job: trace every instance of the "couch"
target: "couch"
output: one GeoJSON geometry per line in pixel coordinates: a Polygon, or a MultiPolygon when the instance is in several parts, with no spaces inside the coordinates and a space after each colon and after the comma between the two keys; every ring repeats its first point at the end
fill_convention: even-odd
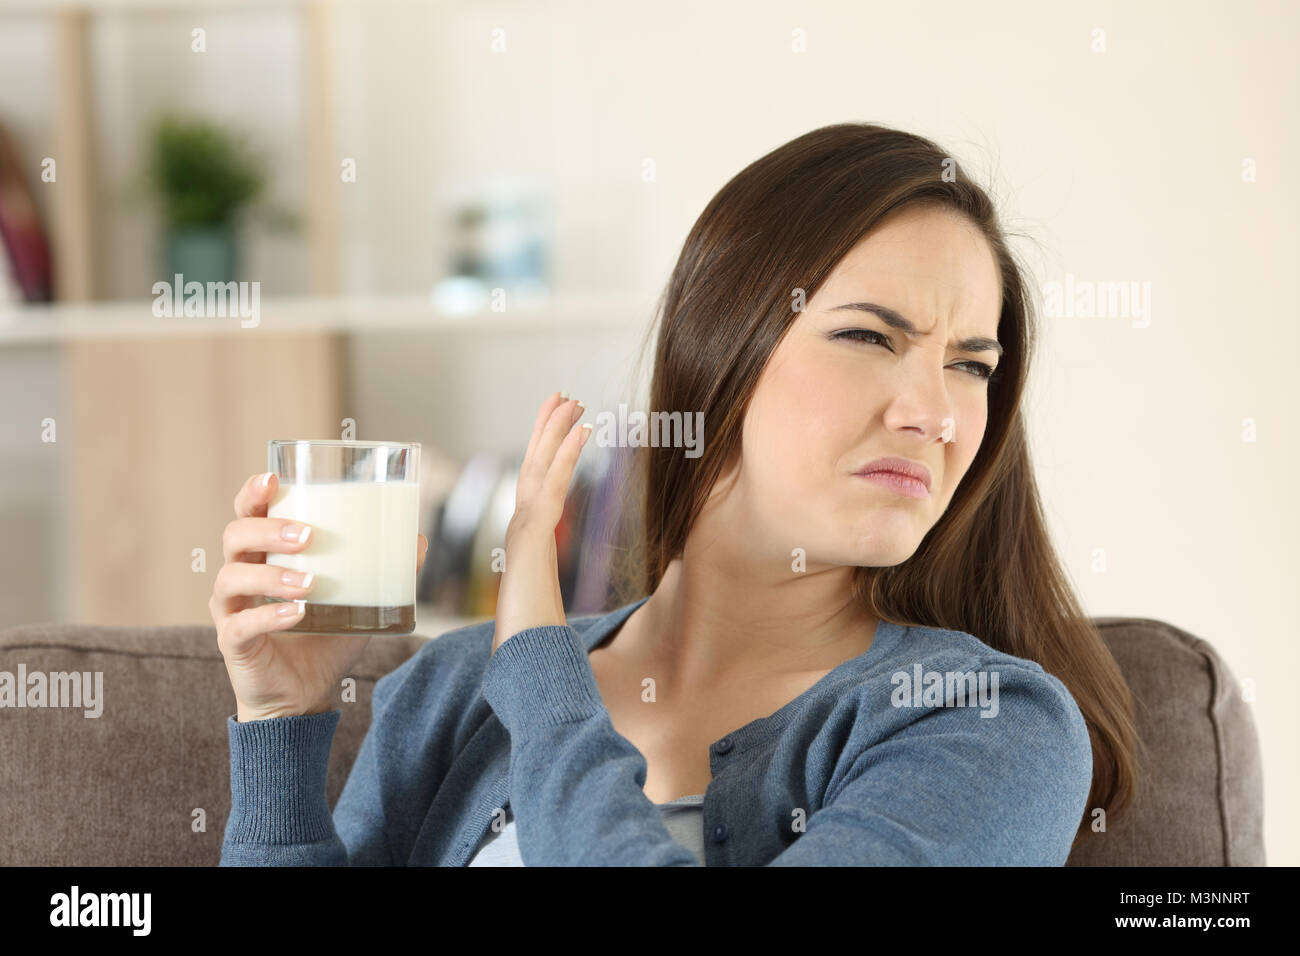
{"type": "MultiPolygon", "coordinates": [[[[122,627],[34,623],[0,630],[0,672],[103,672],[104,714],[90,719],[79,708],[0,709],[0,776],[0,863],[7,865],[128,866],[149,865],[208,866],[217,864],[230,800],[226,717],[235,711],[234,700],[212,626],[122,627]]],[[[1253,719],[1232,675],[1210,643],[1159,620],[1108,617],[1094,619],[1132,688],[1143,745],[1143,786],[1130,813],[1076,847],[1067,866],[1263,866],[1261,757],[1253,719]]],[[[414,635],[372,639],[355,669],[357,701],[343,705],[330,760],[326,794],[334,806],[368,725],[373,683],[413,654],[428,638],[414,635]]]]}

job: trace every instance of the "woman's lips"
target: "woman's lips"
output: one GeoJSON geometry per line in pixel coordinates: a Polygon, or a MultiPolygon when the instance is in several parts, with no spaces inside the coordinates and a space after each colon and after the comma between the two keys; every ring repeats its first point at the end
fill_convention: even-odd
{"type": "Polygon", "coordinates": [[[859,474],[855,476],[890,489],[901,495],[908,497],[922,499],[929,497],[930,493],[923,482],[915,478],[890,471],[876,471],[864,474],[859,474]]]}

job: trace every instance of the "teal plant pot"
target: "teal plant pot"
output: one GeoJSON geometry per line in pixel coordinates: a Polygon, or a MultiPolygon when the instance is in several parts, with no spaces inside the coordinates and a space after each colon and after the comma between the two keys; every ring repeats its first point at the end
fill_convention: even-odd
{"type": "Polygon", "coordinates": [[[182,274],[184,282],[196,281],[202,283],[235,281],[237,270],[237,247],[233,228],[227,225],[172,228],[165,235],[165,279],[170,282],[177,273],[182,274]]]}

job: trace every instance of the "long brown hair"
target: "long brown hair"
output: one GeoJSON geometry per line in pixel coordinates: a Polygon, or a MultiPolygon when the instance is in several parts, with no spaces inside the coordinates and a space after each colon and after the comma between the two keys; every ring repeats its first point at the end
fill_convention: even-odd
{"type": "Polygon", "coordinates": [[[753,162],[724,185],[694,223],[658,306],[658,333],[649,409],[703,411],[711,437],[697,459],[665,446],[638,448],[630,480],[641,489],[623,499],[643,505],[626,513],[636,542],[620,564],[620,600],[655,591],[669,563],[683,552],[685,541],[714,483],[738,451],[746,408],[769,357],[797,317],[795,289],[810,300],[841,258],[885,217],[907,205],[937,204],[963,213],[987,237],[1002,275],[1002,306],[997,333],[1005,352],[988,387],[988,422],[981,446],[943,515],[909,559],[896,566],[856,568],[852,588],[875,616],[897,623],[963,630],[1001,651],[1036,662],[1066,685],[1087,722],[1093,750],[1093,782],[1075,845],[1090,831],[1091,812],[1102,807],[1112,822],[1131,803],[1137,780],[1137,738],[1130,692],[1112,655],[1081,607],[1049,539],[1033,474],[1020,406],[1035,334],[1031,301],[992,202],[952,158],[927,138],[873,124],[843,123],[809,131],[753,162]]]}

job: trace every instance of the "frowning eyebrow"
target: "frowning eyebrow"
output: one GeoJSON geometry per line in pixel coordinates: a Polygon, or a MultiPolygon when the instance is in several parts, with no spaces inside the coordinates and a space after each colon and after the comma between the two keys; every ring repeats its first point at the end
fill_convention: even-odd
{"type": "MultiPolygon", "coordinates": [[[[928,334],[919,332],[913,323],[892,309],[869,302],[855,302],[834,307],[829,311],[844,310],[855,310],[868,312],[876,315],[889,326],[912,336],[928,334]]],[[[965,352],[995,351],[999,357],[1003,354],[1003,348],[996,340],[985,337],[971,337],[956,342],[956,349],[965,352]]]]}

